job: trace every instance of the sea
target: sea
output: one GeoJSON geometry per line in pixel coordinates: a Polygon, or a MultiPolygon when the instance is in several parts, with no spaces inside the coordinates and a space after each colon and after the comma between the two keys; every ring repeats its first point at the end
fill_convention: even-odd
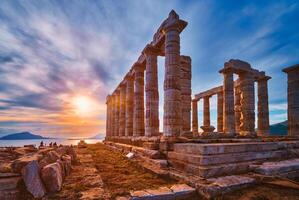
{"type": "MultiPolygon", "coordinates": [[[[80,140],[81,139],[30,139],[26,140],[0,140],[0,147],[22,147],[25,145],[35,145],[37,148],[43,140],[44,145],[50,145],[48,144],[52,142],[52,143],[56,142],[58,146],[59,145],[61,144],[64,145],[77,145],[80,140]]],[[[89,144],[93,144],[104,141],[102,140],[104,139],[84,139],[85,142],[89,144]]]]}

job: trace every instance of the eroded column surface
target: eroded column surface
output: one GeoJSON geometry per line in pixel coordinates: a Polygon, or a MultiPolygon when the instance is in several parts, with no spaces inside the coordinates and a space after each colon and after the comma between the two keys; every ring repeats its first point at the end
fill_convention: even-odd
{"type": "Polygon", "coordinates": [[[115,92],[115,110],[114,115],[115,113],[114,118],[115,118],[114,123],[114,136],[119,136],[119,121],[120,105],[120,92],[118,88],[115,92]]]}
{"type": "Polygon", "coordinates": [[[241,97],[240,82],[238,78],[235,83],[235,92],[234,90],[235,98],[235,125],[236,133],[239,133],[240,132],[241,116],[241,97]]]}
{"type": "Polygon", "coordinates": [[[255,135],[255,105],[254,84],[254,78],[252,74],[250,73],[240,73],[240,80],[241,100],[241,115],[240,134],[243,135],[255,135]]]}
{"type": "Polygon", "coordinates": [[[191,58],[188,56],[181,56],[180,60],[181,64],[181,99],[182,119],[182,133],[189,133],[191,130],[191,92],[192,94],[191,87],[191,58]]]}
{"type": "Polygon", "coordinates": [[[258,79],[258,85],[257,83],[258,89],[258,129],[257,131],[258,135],[269,135],[269,114],[268,95],[268,85],[267,83],[270,78],[271,77],[265,76],[263,77],[258,79]]]}
{"type": "Polygon", "coordinates": [[[126,116],[126,125],[125,136],[133,136],[133,125],[134,101],[134,77],[132,76],[127,76],[126,79],[126,116]]]}
{"type": "Polygon", "coordinates": [[[120,85],[120,103],[119,120],[119,136],[125,136],[126,117],[126,84],[124,83],[120,85]]]}
{"type": "Polygon", "coordinates": [[[210,96],[206,96],[204,97],[203,98],[203,108],[204,112],[202,113],[204,113],[203,118],[203,126],[201,126],[201,128],[205,134],[206,133],[213,132],[214,128],[215,129],[212,125],[211,127],[210,120],[210,96]]]}
{"type": "Polygon", "coordinates": [[[223,132],[223,91],[219,92],[217,94],[217,131],[219,132],[223,132]]]}
{"type": "Polygon", "coordinates": [[[147,45],[143,52],[145,54],[146,58],[146,83],[145,87],[146,97],[146,103],[145,132],[145,136],[149,137],[152,136],[159,135],[159,102],[158,81],[157,60],[158,52],[159,54],[159,49],[157,49],[151,46],[152,45],[147,45]]]}
{"type": "Polygon", "coordinates": [[[180,40],[179,29],[175,21],[176,21],[175,16],[170,16],[171,24],[169,24],[164,28],[165,34],[165,59],[164,94],[164,104],[163,127],[163,135],[166,137],[175,137],[180,135],[182,121],[181,116],[181,98],[180,75],[180,40]]]}
{"type": "Polygon", "coordinates": [[[106,138],[109,138],[111,135],[111,129],[110,131],[111,123],[111,116],[110,118],[111,114],[111,99],[110,97],[112,96],[108,95],[106,99],[106,138]]]}
{"type": "Polygon", "coordinates": [[[138,63],[137,63],[135,64],[134,64],[133,68],[135,76],[134,83],[134,111],[133,130],[133,136],[144,136],[144,66],[138,63]]]}
{"type": "Polygon", "coordinates": [[[299,134],[299,64],[298,64],[291,67],[285,68],[283,71],[288,74],[288,135],[293,136],[298,136],[299,134]]]}
{"type": "Polygon", "coordinates": [[[224,104],[223,109],[224,114],[223,119],[224,126],[223,128],[225,133],[234,134],[235,134],[235,122],[234,103],[234,88],[233,71],[229,69],[223,69],[222,72],[224,77],[223,88],[223,100],[224,104]]]}
{"type": "Polygon", "coordinates": [[[193,136],[196,136],[198,133],[198,107],[197,105],[198,101],[196,100],[192,100],[192,128],[193,136]]]}

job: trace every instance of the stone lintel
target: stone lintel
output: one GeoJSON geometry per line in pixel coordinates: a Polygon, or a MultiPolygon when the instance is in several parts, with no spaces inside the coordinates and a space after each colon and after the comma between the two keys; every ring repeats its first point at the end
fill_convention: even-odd
{"type": "Polygon", "coordinates": [[[296,65],[293,65],[289,67],[283,69],[282,71],[286,73],[288,73],[294,71],[299,71],[299,64],[294,64],[296,65]]]}
{"type": "Polygon", "coordinates": [[[213,88],[203,92],[199,93],[195,95],[195,98],[198,102],[198,100],[207,96],[212,96],[222,91],[223,89],[223,87],[222,86],[218,86],[218,87],[213,88]]]}
{"type": "Polygon", "coordinates": [[[147,44],[145,48],[143,49],[142,54],[145,55],[155,55],[157,56],[162,54],[161,49],[159,48],[157,48],[150,44],[147,44]]]}

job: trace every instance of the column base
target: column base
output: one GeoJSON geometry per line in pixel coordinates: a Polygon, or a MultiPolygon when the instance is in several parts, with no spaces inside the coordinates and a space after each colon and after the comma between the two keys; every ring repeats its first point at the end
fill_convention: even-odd
{"type": "Polygon", "coordinates": [[[215,127],[213,126],[201,126],[201,130],[202,129],[204,133],[210,133],[214,131],[215,129],[215,127]]]}

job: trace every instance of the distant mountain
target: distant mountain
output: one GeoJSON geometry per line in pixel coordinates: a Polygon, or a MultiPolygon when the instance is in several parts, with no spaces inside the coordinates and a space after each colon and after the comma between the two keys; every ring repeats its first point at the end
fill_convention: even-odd
{"type": "Polygon", "coordinates": [[[289,122],[287,121],[283,121],[285,122],[281,122],[276,124],[270,125],[270,135],[287,135],[288,127],[287,123],[289,122]]]}
{"type": "Polygon", "coordinates": [[[49,138],[38,135],[33,134],[29,132],[19,132],[21,133],[16,133],[7,135],[0,138],[0,140],[21,140],[38,139],[49,139],[49,138]]]}
{"type": "Polygon", "coordinates": [[[98,134],[94,136],[87,139],[104,139],[105,137],[105,135],[103,134],[98,134]]]}

